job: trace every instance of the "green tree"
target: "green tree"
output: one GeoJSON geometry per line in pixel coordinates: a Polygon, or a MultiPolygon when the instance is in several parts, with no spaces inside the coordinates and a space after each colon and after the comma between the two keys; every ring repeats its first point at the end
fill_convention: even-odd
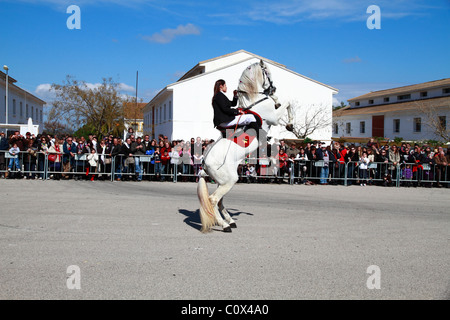
{"type": "Polygon", "coordinates": [[[49,112],[49,121],[57,120],[66,123],[73,129],[79,128],[85,126],[92,128],[92,133],[97,135],[102,136],[123,130],[124,104],[132,100],[132,98],[123,96],[119,90],[119,84],[113,81],[112,78],[104,78],[101,84],[95,85],[90,85],[83,81],[79,81],[68,75],[62,84],[52,84],[51,90],[55,93],[56,97],[49,112]]]}

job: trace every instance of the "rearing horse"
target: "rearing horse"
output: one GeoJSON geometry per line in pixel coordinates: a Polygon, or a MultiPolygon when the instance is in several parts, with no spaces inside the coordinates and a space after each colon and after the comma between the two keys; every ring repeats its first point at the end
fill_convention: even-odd
{"type": "MultiPolygon", "coordinates": [[[[213,226],[217,224],[222,227],[224,232],[231,232],[231,228],[235,228],[237,225],[223,205],[223,197],[229,192],[239,179],[237,171],[238,166],[247,155],[257,150],[259,143],[255,137],[248,145],[238,145],[233,141],[225,138],[221,138],[205,152],[202,172],[198,183],[197,192],[200,203],[200,215],[202,226],[202,232],[209,232],[213,226]],[[206,172],[219,186],[210,196],[204,176],[206,172]]],[[[277,98],[274,94],[275,88],[272,83],[271,74],[265,63],[262,60],[258,63],[254,63],[244,70],[239,82],[238,89],[240,107],[245,110],[250,110],[262,119],[262,129],[268,132],[271,126],[278,125],[285,112],[288,111],[290,121],[289,103],[280,105],[277,98]]],[[[291,129],[287,126],[287,130],[291,129]]]]}

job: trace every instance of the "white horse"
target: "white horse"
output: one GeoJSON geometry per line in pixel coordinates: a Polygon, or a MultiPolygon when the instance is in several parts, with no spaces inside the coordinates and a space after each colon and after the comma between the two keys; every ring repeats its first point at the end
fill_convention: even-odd
{"type": "MultiPolygon", "coordinates": [[[[238,180],[237,168],[247,155],[257,150],[259,143],[255,137],[245,148],[226,138],[221,138],[206,151],[203,164],[203,170],[200,174],[197,190],[198,197],[200,202],[200,215],[202,226],[202,232],[209,232],[213,226],[217,224],[222,227],[224,232],[231,232],[231,228],[235,228],[237,225],[223,205],[223,198],[232,188],[238,180]],[[218,185],[217,190],[210,195],[204,178],[205,174],[209,175],[218,185]]],[[[255,63],[246,68],[241,76],[238,88],[240,107],[244,109],[249,109],[261,117],[262,123],[262,128],[267,133],[271,126],[282,124],[279,121],[287,110],[290,119],[290,106],[288,103],[280,105],[277,98],[274,94],[275,88],[272,83],[270,71],[262,60],[258,63],[255,63]]],[[[292,129],[287,126],[288,130],[292,129]]]]}

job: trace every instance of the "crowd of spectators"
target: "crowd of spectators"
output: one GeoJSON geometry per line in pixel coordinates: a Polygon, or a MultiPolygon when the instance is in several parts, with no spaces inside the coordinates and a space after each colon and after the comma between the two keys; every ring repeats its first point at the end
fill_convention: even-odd
{"type": "MultiPolygon", "coordinates": [[[[14,176],[29,179],[43,179],[50,177],[56,180],[62,179],[87,180],[110,180],[112,172],[115,180],[152,180],[163,181],[175,175],[183,181],[197,181],[205,150],[214,140],[203,139],[199,137],[188,140],[169,141],[168,137],[160,134],[157,139],[152,139],[147,135],[136,137],[131,128],[123,139],[111,135],[100,138],[91,134],[88,138],[69,135],[54,136],[43,133],[35,136],[28,133],[23,137],[17,131],[7,139],[4,134],[0,132],[0,173],[2,178],[14,176]]],[[[397,180],[406,186],[449,186],[450,176],[449,164],[450,160],[450,153],[441,147],[404,143],[400,145],[380,144],[371,139],[364,146],[337,142],[326,143],[318,141],[304,144],[293,142],[278,141],[261,152],[252,155],[238,168],[242,182],[287,182],[299,184],[358,184],[362,186],[375,184],[387,186],[393,186],[397,180]]]]}
{"type": "Polygon", "coordinates": [[[69,135],[60,136],[43,133],[36,136],[28,133],[24,137],[17,131],[8,138],[2,132],[0,136],[0,173],[2,178],[11,177],[18,177],[28,179],[44,179],[45,167],[47,163],[48,174],[54,179],[95,180],[111,179],[111,172],[114,172],[115,180],[127,180],[142,181],[142,179],[164,181],[168,175],[174,174],[181,175],[183,180],[197,180],[197,175],[201,167],[204,151],[213,140],[203,140],[199,137],[188,140],[169,141],[167,136],[159,135],[158,139],[151,139],[147,134],[143,137],[136,137],[130,129],[124,139],[110,135],[99,139],[96,135],[90,134],[88,138],[69,135]],[[143,162],[139,161],[144,157],[150,160],[143,162]]]}
{"type": "Polygon", "coordinates": [[[364,145],[358,145],[335,142],[328,144],[320,142],[308,143],[304,146],[298,146],[294,142],[289,146],[281,142],[278,156],[281,175],[289,171],[293,176],[297,183],[316,184],[343,184],[345,180],[348,185],[356,183],[362,186],[375,185],[393,186],[396,181],[400,181],[401,185],[410,186],[443,187],[441,182],[445,182],[445,186],[449,188],[450,174],[450,148],[438,147],[434,148],[429,145],[410,144],[405,142],[398,146],[394,144],[380,144],[371,139],[364,145]]]}

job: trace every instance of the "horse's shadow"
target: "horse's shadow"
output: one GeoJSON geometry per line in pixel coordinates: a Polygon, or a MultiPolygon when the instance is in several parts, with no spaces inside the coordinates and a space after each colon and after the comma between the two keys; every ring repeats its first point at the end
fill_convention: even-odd
{"type": "MultiPolygon", "coordinates": [[[[186,217],[183,222],[187,224],[189,226],[200,231],[202,227],[200,218],[200,214],[199,209],[195,210],[195,211],[184,209],[180,209],[177,211],[182,214],[186,216],[186,217]]],[[[248,215],[252,216],[254,214],[251,213],[239,211],[235,209],[227,209],[230,215],[235,220],[239,220],[236,217],[242,214],[248,215]]]]}

